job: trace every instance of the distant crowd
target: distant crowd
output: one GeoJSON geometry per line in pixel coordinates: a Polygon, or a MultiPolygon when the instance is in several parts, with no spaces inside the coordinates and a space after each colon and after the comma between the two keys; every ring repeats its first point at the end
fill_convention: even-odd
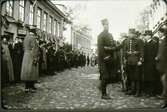
{"type": "MultiPolygon", "coordinates": [[[[38,76],[47,75],[53,75],[57,72],[60,72],[66,69],[76,68],[80,67],[89,66],[95,66],[97,63],[96,56],[95,54],[91,55],[87,54],[76,49],[72,51],[72,46],[68,44],[64,44],[61,48],[60,45],[57,49],[55,42],[42,40],[43,39],[38,38],[38,36],[30,33],[29,37],[25,37],[25,39],[17,37],[13,42],[9,41],[9,37],[2,37],[1,54],[2,76],[1,80],[2,84],[2,87],[4,87],[11,83],[22,82],[22,78],[21,74],[25,75],[27,70],[32,71],[34,70],[27,67],[29,67],[29,63],[33,60],[33,57],[24,60],[23,57],[29,57],[29,55],[24,56],[26,55],[25,54],[32,53],[28,52],[32,49],[33,54],[37,54],[37,66],[39,66],[35,69],[38,69],[36,73],[38,76]],[[28,45],[34,42],[28,43],[27,39],[34,38],[32,37],[36,37],[35,40],[37,47],[33,47],[33,45],[28,45]],[[38,48],[37,53],[34,49],[33,51],[34,48],[38,48]],[[32,46],[30,49],[28,48],[32,46]],[[25,70],[24,68],[25,65],[25,70]]],[[[26,82],[31,79],[25,79],[27,81],[26,82]]]]}

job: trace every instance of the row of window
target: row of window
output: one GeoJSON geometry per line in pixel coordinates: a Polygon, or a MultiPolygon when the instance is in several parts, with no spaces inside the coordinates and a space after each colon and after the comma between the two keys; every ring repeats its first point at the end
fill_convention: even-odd
{"type": "MultiPolygon", "coordinates": [[[[61,24],[55,20],[45,12],[44,13],[42,18],[42,9],[38,8],[37,11],[36,18],[37,16],[37,24],[36,22],[37,28],[42,29],[42,30],[52,34],[54,35],[58,34],[56,35],[60,36],[60,29],[61,31],[60,26],[61,24]],[[48,25],[47,23],[48,21],[48,25]],[[52,29],[53,27],[53,31],[52,29]]],[[[35,4],[30,4],[29,9],[29,15],[27,16],[25,16],[25,0],[20,0],[19,3],[19,20],[21,21],[25,21],[25,19],[28,19],[28,23],[31,25],[35,24],[34,23],[34,7],[33,5],[35,4]]],[[[14,0],[8,0],[6,3],[6,14],[10,16],[13,16],[13,12],[14,6],[13,8],[14,4],[14,0]]]]}

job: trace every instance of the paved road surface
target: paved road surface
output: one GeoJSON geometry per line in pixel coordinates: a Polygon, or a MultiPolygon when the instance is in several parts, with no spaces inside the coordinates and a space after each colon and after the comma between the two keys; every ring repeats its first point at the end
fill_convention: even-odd
{"type": "Polygon", "coordinates": [[[144,97],[139,97],[139,98],[132,96],[128,96],[121,92],[121,85],[117,83],[118,84],[113,84],[108,86],[108,92],[109,92],[112,99],[113,100],[105,100],[101,99],[101,94],[98,89],[99,79],[98,81],[99,74],[97,68],[98,67],[86,67],[82,68],[67,70],[61,73],[57,73],[57,75],[49,76],[45,76],[40,78],[40,83],[39,83],[35,85],[38,89],[36,93],[26,93],[22,90],[24,90],[24,85],[22,84],[18,84],[4,88],[2,92],[4,100],[3,100],[5,108],[12,109],[46,109],[97,109],[99,108],[110,109],[137,108],[159,108],[162,101],[159,99],[155,97],[148,98],[144,97]]]}

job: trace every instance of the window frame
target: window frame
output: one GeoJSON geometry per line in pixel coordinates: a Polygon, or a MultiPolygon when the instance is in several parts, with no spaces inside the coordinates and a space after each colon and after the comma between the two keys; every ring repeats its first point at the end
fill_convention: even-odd
{"type": "Polygon", "coordinates": [[[6,9],[5,7],[6,11],[6,14],[9,16],[13,17],[14,5],[14,0],[7,0],[6,3],[6,9]],[[12,3],[12,4],[11,5],[11,3],[12,3]]]}
{"type": "Polygon", "coordinates": [[[38,7],[37,10],[37,28],[41,29],[41,21],[42,9],[38,7]],[[39,23],[38,25],[38,21],[39,19],[39,23]],[[39,12],[41,13],[38,13],[39,12]],[[39,14],[39,15],[38,16],[38,14],[39,14]]]}
{"type": "Polygon", "coordinates": [[[29,10],[29,25],[34,25],[34,12],[35,10],[32,3],[30,3],[29,10]],[[31,6],[32,6],[32,7],[31,8],[31,6]]]}
{"type": "Polygon", "coordinates": [[[54,19],[54,23],[53,30],[53,35],[57,35],[57,21],[58,20],[54,19]]]}
{"type": "Polygon", "coordinates": [[[52,18],[53,17],[49,16],[48,21],[48,33],[52,33],[52,18]]]}
{"type": "Polygon", "coordinates": [[[19,0],[19,20],[24,21],[25,19],[25,0],[19,0]],[[23,4],[22,5],[22,3],[23,3],[23,4]]]}
{"type": "Polygon", "coordinates": [[[47,16],[48,14],[45,11],[43,15],[43,31],[47,31],[47,16]],[[45,15],[46,15],[46,16],[45,15]],[[46,18],[45,18],[46,17],[46,18]]]}
{"type": "Polygon", "coordinates": [[[57,22],[57,36],[60,37],[61,35],[60,36],[61,27],[61,23],[59,22],[57,22]]]}

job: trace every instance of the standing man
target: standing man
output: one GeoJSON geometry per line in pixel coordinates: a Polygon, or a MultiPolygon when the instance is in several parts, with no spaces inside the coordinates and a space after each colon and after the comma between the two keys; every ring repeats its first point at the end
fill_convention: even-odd
{"type": "Polygon", "coordinates": [[[13,54],[13,65],[17,65],[18,66],[13,66],[14,68],[14,73],[15,77],[14,77],[16,82],[20,82],[21,67],[23,56],[24,51],[23,48],[23,44],[22,40],[17,37],[16,38],[16,39],[14,43],[13,54]]]}
{"type": "Polygon", "coordinates": [[[114,42],[113,37],[111,33],[109,33],[109,23],[107,19],[104,19],[101,21],[104,29],[100,34],[98,37],[98,42],[97,40],[98,48],[98,62],[100,74],[101,83],[100,87],[101,85],[100,89],[102,93],[102,99],[111,99],[107,94],[106,89],[107,85],[109,82],[110,76],[111,74],[110,69],[112,69],[112,67],[110,63],[112,63],[114,59],[112,58],[114,58],[113,54],[112,49],[114,46],[114,42]]]}
{"type": "Polygon", "coordinates": [[[128,85],[128,90],[127,94],[130,95],[135,95],[135,94],[137,95],[139,91],[140,87],[138,86],[140,86],[139,82],[140,82],[141,77],[139,73],[139,68],[142,64],[143,58],[143,43],[141,39],[137,38],[136,32],[135,29],[129,29],[129,35],[127,39],[125,40],[123,44],[124,44],[123,50],[124,60],[126,64],[126,69],[128,85]]]}
{"type": "Polygon", "coordinates": [[[87,66],[89,66],[90,61],[89,57],[89,53],[87,56],[87,66]]]}
{"type": "Polygon", "coordinates": [[[160,38],[160,42],[158,55],[156,60],[158,61],[157,69],[161,72],[162,76],[161,75],[161,80],[163,88],[162,95],[161,95],[164,101],[162,106],[161,107],[166,109],[167,107],[167,24],[165,23],[159,30],[160,38]]]}
{"type": "Polygon", "coordinates": [[[151,96],[155,95],[156,83],[157,83],[159,78],[158,79],[158,74],[156,70],[156,61],[155,59],[157,55],[158,50],[157,41],[153,39],[152,35],[152,31],[148,30],[146,30],[145,33],[145,39],[146,39],[144,47],[144,78],[143,76],[144,80],[144,84],[145,88],[144,88],[147,95],[151,96]]]}

